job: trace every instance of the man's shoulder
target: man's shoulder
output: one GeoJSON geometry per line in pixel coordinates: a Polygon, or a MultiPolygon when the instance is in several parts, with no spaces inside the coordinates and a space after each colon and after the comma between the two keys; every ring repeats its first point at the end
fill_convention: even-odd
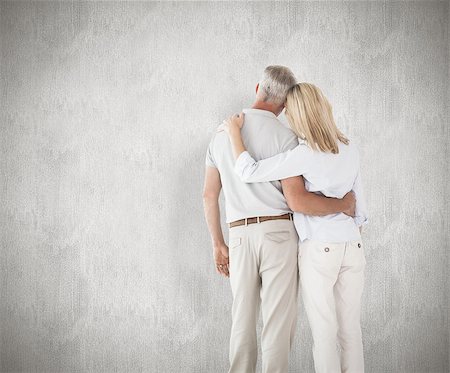
{"type": "Polygon", "coordinates": [[[221,131],[219,132],[215,132],[211,137],[211,138],[210,142],[211,146],[219,146],[224,143],[229,142],[228,137],[228,136],[225,131],[221,131]]]}
{"type": "Polygon", "coordinates": [[[269,145],[271,150],[277,152],[283,152],[295,148],[298,144],[298,139],[295,133],[289,128],[284,127],[282,123],[275,118],[273,120],[265,121],[259,125],[254,126],[254,129],[248,132],[247,139],[251,142],[262,143],[266,144],[265,146],[269,145]]]}
{"type": "Polygon", "coordinates": [[[289,145],[289,147],[292,147],[292,144],[298,145],[298,139],[297,135],[293,132],[291,128],[286,126],[283,122],[277,119],[276,122],[271,125],[270,128],[273,134],[281,140],[283,144],[289,145]]]}
{"type": "MultiPolygon", "coordinates": [[[[254,117],[249,119],[250,125],[255,124],[258,126],[255,129],[259,130],[264,129],[264,131],[279,135],[288,138],[292,138],[296,137],[295,133],[292,130],[276,117],[272,118],[262,118],[254,117]]],[[[244,129],[245,127],[245,121],[244,123],[244,129]]]]}
{"type": "Polygon", "coordinates": [[[277,126],[277,130],[280,131],[281,134],[286,136],[288,138],[297,139],[297,137],[295,133],[290,128],[285,126],[281,121],[279,124],[279,126],[277,126]]]}
{"type": "Polygon", "coordinates": [[[208,147],[209,151],[210,152],[216,156],[217,160],[221,159],[224,153],[225,154],[230,148],[231,150],[231,145],[227,134],[224,130],[219,132],[214,132],[211,137],[210,140],[208,147]]]}

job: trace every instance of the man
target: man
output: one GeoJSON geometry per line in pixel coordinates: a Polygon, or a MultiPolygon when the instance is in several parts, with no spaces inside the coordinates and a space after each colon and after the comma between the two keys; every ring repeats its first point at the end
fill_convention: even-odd
{"type": "MultiPolygon", "coordinates": [[[[291,211],[298,211],[310,215],[325,215],[341,212],[351,213],[354,208],[354,198],[350,194],[342,200],[329,198],[306,192],[302,177],[295,177],[275,182],[244,184],[234,172],[234,160],[227,134],[220,132],[215,134],[209,145],[206,157],[206,169],[203,196],[206,221],[211,235],[217,272],[229,278],[233,295],[232,322],[229,357],[230,361],[229,373],[247,373],[255,371],[257,355],[256,327],[260,309],[262,314],[263,326],[261,338],[262,360],[262,371],[271,373],[288,372],[288,357],[295,331],[297,317],[298,267],[297,261],[298,239],[292,219],[291,211]],[[226,221],[229,226],[229,247],[225,244],[220,224],[220,215],[218,199],[222,187],[225,195],[226,221]]],[[[256,99],[251,108],[242,110],[246,115],[242,135],[246,148],[257,159],[263,159],[294,148],[299,144],[294,133],[280,123],[277,117],[282,111],[288,89],[296,83],[294,75],[288,68],[281,66],[268,66],[264,71],[263,77],[256,87],[256,99]]]]}

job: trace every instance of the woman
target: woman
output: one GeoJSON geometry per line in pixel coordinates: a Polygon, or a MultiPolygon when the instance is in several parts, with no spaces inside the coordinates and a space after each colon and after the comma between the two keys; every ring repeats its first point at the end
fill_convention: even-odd
{"type": "Polygon", "coordinates": [[[286,114],[291,128],[300,139],[300,144],[294,149],[263,160],[256,161],[246,150],[239,132],[244,123],[244,115],[234,115],[220,127],[229,134],[236,160],[235,170],[245,183],[264,182],[282,179],[302,174],[308,191],[319,192],[329,197],[341,198],[352,189],[356,194],[356,216],[353,218],[342,213],[324,216],[307,216],[300,213],[294,213],[294,222],[300,238],[298,259],[303,299],[314,342],[313,353],[316,372],[321,373],[347,372],[360,373],[364,372],[363,348],[360,324],[360,307],[364,281],[365,257],[360,233],[362,225],[367,222],[366,211],[359,168],[359,155],[355,146],[337,128],[333,118],[331,106],[318,87],[307,83],[299,83],[289,90],[285,104],[286,114]]]}

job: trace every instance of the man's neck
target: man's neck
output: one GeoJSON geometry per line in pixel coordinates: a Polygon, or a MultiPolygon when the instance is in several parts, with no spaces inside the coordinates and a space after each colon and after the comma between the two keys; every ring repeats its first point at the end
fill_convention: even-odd
{"type": "Polygon", "coordinates": [[[277,106],[272,103],[260,101],[255,101],[251,108],[255,109],[264,110],[272,112],[275,116],[278,116],[280,112],[279,107],[280,106],[277,106]]]}

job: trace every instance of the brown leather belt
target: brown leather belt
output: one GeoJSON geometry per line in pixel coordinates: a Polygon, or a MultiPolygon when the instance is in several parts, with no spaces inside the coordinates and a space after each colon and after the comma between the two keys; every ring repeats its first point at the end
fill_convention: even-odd
{"type": "Polygon", "coordinates": [[[271,220],[277,220],[281,219],[286,220],[292,220],[292,215],[291,213],[287,213],[282,215],[276,216],[264,216],[247,218],[239,220],[229,223],[230,228],[243,225],[258,223],[271,220]]]}

